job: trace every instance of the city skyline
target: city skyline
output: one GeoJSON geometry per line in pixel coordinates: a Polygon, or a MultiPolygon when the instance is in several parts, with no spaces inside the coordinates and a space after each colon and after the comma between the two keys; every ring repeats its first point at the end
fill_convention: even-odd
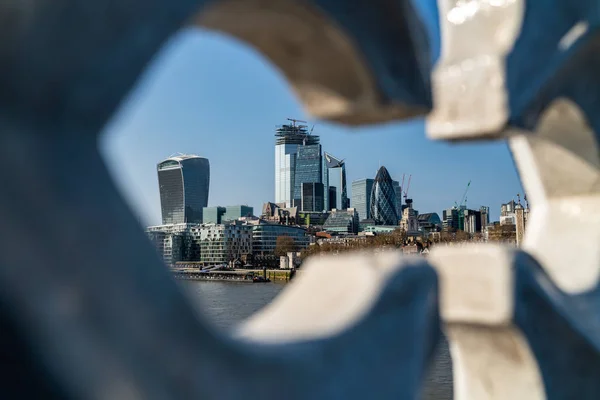
{"type": "Polygon", "coordinates": [[[172,41],[149,69],[124,106],[106,128],[101,145],[110,170],[126,198],[145,225],[160,224],[160,203],[155,164],[170,154],[178,152],[194,153],[209,159],[212,167],[209,206],[225,204],[248,204],[258,211],[264,202],[273,201],[273,133],[276,126],[289,117],[307,120],[320,137],[323,149],[342,156],[347,162],[347,186],[357,179],[374,177],[379,166],[384,164],[396,180],[404,173],[413,175],[409,196],[421,212],[441,212],[458,201],[468,180],[473,181],[468,204],[470,208],[489,205],[492,221],[499,218],[500,206],[523,192],[506,145],[500,142],[458,146],[426,140],[423,120],[359,128],[352,128],[314,121],[306,115],[282,77],[253,51],[219,35],[186,31],[172,41]],[[204,62],[202,54],[211,53],[211,62],[204,62]],[[231,83],[230,76],[236,76],[235,85],[231,83]]]}

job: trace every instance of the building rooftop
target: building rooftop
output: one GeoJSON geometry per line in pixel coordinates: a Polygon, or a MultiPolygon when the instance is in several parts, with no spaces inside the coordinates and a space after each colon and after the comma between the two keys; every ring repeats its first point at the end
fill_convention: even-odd
{"type": "Polygon", "coordinates": [[[345,164],[344,160],[341,160],[326,152],[325,152],[324,156],[325,156],[326,163],[328,168],[339,168],[341,167],[345,164]]]}
{"type": "Polygon", "coordinates": [[[424,214],[419,214],[417,217],[419,221],[427,221],[432,217],[434,216],[438,218],[439,220],[439,215],[436,213],[426,213],[424,214]]]}
{"type": "Polygon", "coordinates": [[[297,144],[310,145],[319,144],[321,138],[317,135],[313,135],[308,131],[308,127],[305,125],[286,124],[277,126],[275,135],[276,139],[276,145],[283,144],[297,144]]]}
{"type": "Polygon", "coordinates": [[[180,153],[176,154],[173,154],[166,159],[162,161],[167,161],[171,160],[176,161],[181,161],[194,158],[206,158],[193,154],[184,154],[180,153]]]}

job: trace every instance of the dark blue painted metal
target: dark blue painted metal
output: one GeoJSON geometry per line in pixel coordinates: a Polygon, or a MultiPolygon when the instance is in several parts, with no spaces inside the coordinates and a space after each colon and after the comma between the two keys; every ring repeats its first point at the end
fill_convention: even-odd
{"type": "Polygon", "coordinates": [[[515,262],[516,281],[515,286],[515,322],[525,335],[539,365],[548,400],[578,399],[589,400],[600,398],[600,337],[600,288],[596,287],[589,292],[577,295],[568,295],[558,289],[539,264],[526,253],[520,253],[515,262]]]}
{"type": "MultiPolygon", "coordinates": [[[[96,149],[95,139],[155,53],[192,15],[219,1],[110,0],[37,0],[18,7],[0,6],[0,81],[0,219],[5,225],[0,243],[1,366],[0,385],[8,397],[42,396],[111,398],[112,391],[99,395],[97,391],[120,378],[144,398],[186,398],[202,394],[203,398],[272,398],[360,398],[371,397],[408,399],[415,398],[425,366],[439,335],[436,278],[431,268],[423,265],[402,270],[391,279],[371,313],[357,325],[333,339],[279,346],[247,346],[216,334],[194,312],[154,253],[108,176],[96,149]],[[73,295],[80,310],[64,310],[59,307],[62,296],[73,295]],[[264,368],[276,369],[281,375],[266,385],[259,372],[264,368]],[[228,381],[244,379],[239,385],[198,385],[226,377],[228,381]],[[97,287],[111,288],[111,293],[99,293],[97,287]],[[87,341],[97,340],[97,354],[87,341]],[[111,366],[120,370],[112,376],[111,366]]],[[[511,125],[533,129],[542,110],[557,96],[567,95],[582,107],[598,135],[600,131],[599,95],[600,48],[598,34],[600,3],[590,0],[528,0],[521,35],[506,61],[511,125]],[[589,24],[588,32],[566,50],[559,49],[560,39],[581,20],[589,24]]],[[[301,3],[340,28],[367,64],[384,105],[394,103],[431,108],[429,73],[442,48],[436,1],[364,0],[356,1],[316,0],[301,3]]],[[[523,255],[516,262],[516,323],[523,330],[539,362],[549,399],[600,399],[600,313],[599,289],[575,297],[559,292],[534,260],[523,255]]]]}
{"type": "Polygon", "coordinates": [[[567,97],[579,105],[585,113],[597,134],[600,130],[600,118],[597,111],[600,98],[600,79],[597,71],[600,64],[600,37],[598,31],[600,24],[600,3],[594,0],[565,1],[561,0],[530,0],[525,2],[526,6],[522,30],[512,52],[508,55],[506,63],[507,73],[507,84],[511,113],[510,124],[527,129],[534,129],[540,114],[552,101],[559,97],[567,97]],[[564,36],[578,23],[587,24],[587,32],[576,40],[570,47],[564,49],[559,45],[564,36]]]}

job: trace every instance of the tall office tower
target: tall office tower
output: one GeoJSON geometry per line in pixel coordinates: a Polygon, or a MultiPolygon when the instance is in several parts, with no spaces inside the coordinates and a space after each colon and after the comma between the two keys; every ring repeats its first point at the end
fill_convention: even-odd
{"type": "MultiPolygon", "coordinates": [[[[339,177],[340,187],[337,191],[337,197],[335,202],[339,209],[344,209],[348,208],[348,202],[346,182],[346,168],[344,160],[340,160],[325,151],[324,157],[326,163],[325,167],[329,172],[332,170],[339,170],[339,177]]],[[[331,198],[329,201],[330,205],[332,203],[331,198]]]]}
{"type": "Polygon", "coordinates": [[[443,210],[443,217],[442,221],[444,229],[450,232],[454,232],[459,229],[459,211],[457,207],[453,207],[443,210]]]}
{"type": "MultiPolygon", "coordinates": [[[[323,166],[322,170],[323,174],[322,177],[322,181],[324,188],[324,201],[325,211],[331,210],[330,203],[331,205],[330,196],[330,192],[329,187],[330,189],[329,169],[327,166],[327,161],[326,157],[327,153],[326,152],[322,159],[322,166],[323,166]]],[[[334,201],[335,203],[335,198],[334,201]]]]}
{"type": "Polygon", "coordinates": [[[324,210],[325,206],[323,201],[324,197],[324,187],[322,183],[312,182],[302,182],[301,198],[301,202],[300,206],[302,211],[309,212],[320,212],[324,210]]]}
{"type": "Polygon", "coordinates": [[[489,207],[487,206],[481,206],[479,212],[480,210],[481,216],[481,221],[482,229],[489,225],[489,207]]]}
{"type": "MultiPolygon", "coordinates": [[[[301,146],[311,146],[319,144],[319,137],[315,135],[310,135],[306,125],[298,125],[298,120],[289,119],[291,123],[282,125],[277,127],[275,135],[276,139],[275,144],[275,203],[285,203],[286,207],[292,207],[296,188],[296,181],[295,183],[297,165],[298,149],[301,146]]],[[[307,157],[310,152],[307,148],[307,157]]],[[[316,150],[313,147],[312,151],[316,150]]]]}
{"type": "Polygon", "coordinates": [[[397,214],[400,218],[402,215],[402,189],[400,185],[400,182],[398,181],[393,180],[392,182],[396,196],[396,206],[397,214]]]}
{"type": "Polygon", "coordinates": [[[161,204],[162,224],[195,223],[202,223],[202,208],[207,206],[209,193],[210,175],[210,165],[208,159],[194,155],[181,155],[171,157],[157,164],[157,169],[161,204]]]}
{"type": "Polygon", "coordinates": [[[329,186],[327,191],[328,193],[328,205],[327,210],[337,209],[337,202],[336,204],[337,196],[337,188],[333,186],[329,186]]]}
{"type": "MultiPolygon", "coordinates": [[[[316,183],[321,184],[322,180],[322,165],[321,144],[303,144],[298,146],[296,160],[296,166],[294,182],[294,188],[293,205],[300,207],[303,199],[302,193],[303,183],[315,184],[316,183]]],[[[322,210],[311,210],[314,211],[324,211],[322,210]]],[[[306,143],[308,140],[304,139],[306,143]]]]}
{"type": "Polygon", "coordinates": [[[359,220],[369,219],[371,217],[370,212],[370,206],[371,194],[374,181],[375,180],[368,178],[357,180],[352,182],[352,205],[356,210],[358,214],[359,220]]]}
{"type": "Polygon", "coordinates": [[[397,203],[396,194],[393,185],[392,179],[387,169],[383,166],[378,169],[372,189],[370,203],[371,217],[375,222],[376,224],[385,225],[398,225],[399,219],[400,219],[397,213],[397,203]]]}

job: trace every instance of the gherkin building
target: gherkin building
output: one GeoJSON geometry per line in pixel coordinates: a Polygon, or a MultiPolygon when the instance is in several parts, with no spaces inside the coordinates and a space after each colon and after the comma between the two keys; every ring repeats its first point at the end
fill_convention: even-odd
{"type": "Polygon", "coordinates": [[[392,179],[387,169],[383,165],[377,172],[373,185],[371,193],[370,204],[371,218],[379,225],[398,225],[399,219],[397,212],[397,198],[392,179]]]}

